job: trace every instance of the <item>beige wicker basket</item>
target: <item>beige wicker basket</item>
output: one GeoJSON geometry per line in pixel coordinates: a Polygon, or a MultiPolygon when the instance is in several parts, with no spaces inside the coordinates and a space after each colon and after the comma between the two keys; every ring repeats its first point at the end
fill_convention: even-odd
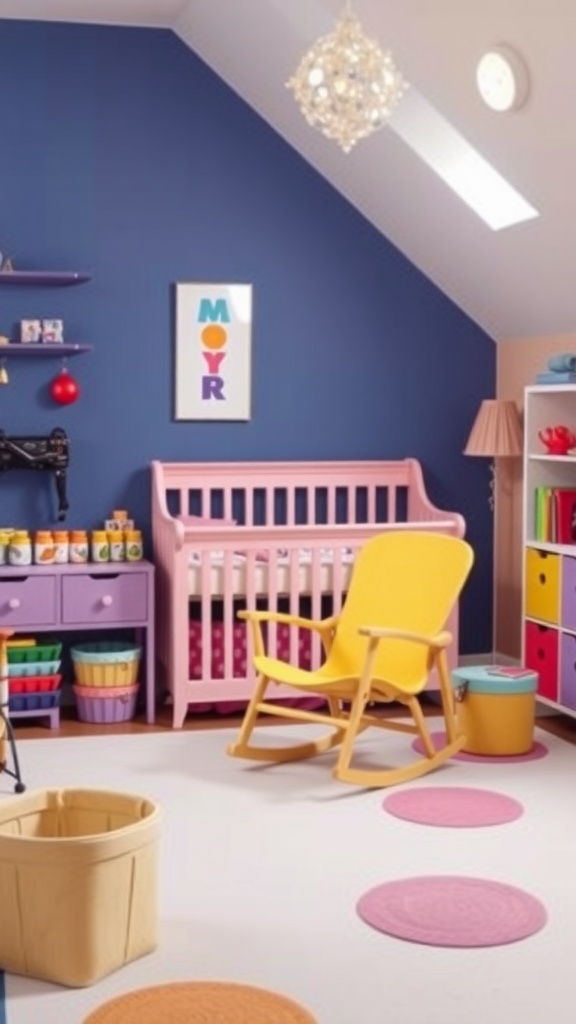
{"type": "Polygon", "coordinates": [[[157,948],[157,860],[160,819],[160,808],[149,799],[110,790],[37,790],[0,804],[0,889],[2,909],[0,923],[0,962],[4,970],[73,987],[87,986],[129,962],[157,948]]]}

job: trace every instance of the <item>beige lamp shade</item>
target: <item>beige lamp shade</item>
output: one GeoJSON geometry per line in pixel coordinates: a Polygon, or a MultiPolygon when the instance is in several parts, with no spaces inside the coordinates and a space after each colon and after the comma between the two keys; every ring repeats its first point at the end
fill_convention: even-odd
{"type": "Polygon", "coordinates": [[[522,439],[522,427],[519,413],[515,401],[494,399],[492,400],[483,400],[474,423],[464,451],[466,455],[490,457],[505,457],[520,456],[523,450],[522,439]]]}

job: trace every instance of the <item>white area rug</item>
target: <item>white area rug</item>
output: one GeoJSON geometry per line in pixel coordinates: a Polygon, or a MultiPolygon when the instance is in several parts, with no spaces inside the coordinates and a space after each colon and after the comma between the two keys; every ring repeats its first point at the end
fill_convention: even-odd
{"type": "MultiPolygon", "coordinates": [[[[482,786],[513,796],[525,805],[525,814],[514,822],[487,829],[452,829],[419,826],[382,813],[383,791],[362,791],[331,780],[332,755],[284,766],[263,766],[227,757],[224,750],[236,731],[208,731],[21,741],[18,747],[27,788],[82,787],[110,788],[146,795],[160,802],[163,809],[160,892],[161,942],[157,951],[85,990],[71,990],[15,976],[6,976],[7,1024],[81,1024],[87,1013],[109,998],[138,987],[178,980],[229,980],[269,988],[302,1003],[322,1024],[539,1024],[574,1024],[574,966],[576,950],[576,748],[539,730],[536,735],[551,751],[543,760],[505,765],[453,762],[411,785],[482,786]],[[354,910],[363,892],[388,880],[433,873],[482,876],[521,887],[545,902],[550,920],[542,932],[511,946],[467,950],[426,947],[397,940],[366,927],[354,910]]],[[[386,742],[392,764],[412,759],[409,737],[372,732],[363,737],[362,756],[368,763],[386,742]]],[[[266,729],[268,743],[307,732],[301,725],[266,729]]],[[[0,774],[0,799],[12,799],[12,780],[0,774]]]]}

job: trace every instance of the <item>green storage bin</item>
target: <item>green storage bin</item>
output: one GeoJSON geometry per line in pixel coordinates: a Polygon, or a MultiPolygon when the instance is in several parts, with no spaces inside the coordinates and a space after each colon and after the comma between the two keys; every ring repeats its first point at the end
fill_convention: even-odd
{"type": "Polygon", "coordinates": [[[52,642],[43,644],[24,647],[11,647],[9,644],[7,649],[8,663],[21,664],[21,663],[48,662],[55,661],[60,658],[62,649],[62,643],[53,641],[52,642]]]}

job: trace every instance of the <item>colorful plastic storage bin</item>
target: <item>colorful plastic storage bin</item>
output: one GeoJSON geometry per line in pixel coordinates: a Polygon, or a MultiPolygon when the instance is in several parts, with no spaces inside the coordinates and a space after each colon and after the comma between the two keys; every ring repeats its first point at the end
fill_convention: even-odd
{"type": "Polygon", "coordinates": [[[9,697],[9,711],[12,713],[26,711],[41,711],[48,710],[59,707],[61,690],[51,690],[53,691],[40,692],[14,693],[10,692],[9,697]]]}
{"type": "Polygon", "coordinates": [[[62,642],[53,642],[46,644],[38,645],[33,642],[27,646],[12,646],[9,641],[7,647],[7,656],[9,666],[15,664],[54,661],[61,658],[62,642]]]}
{"type": "Polygon", "coordinates": [[[71,655],[77,684],[82,687],[128,687],[136,685],[141,654],[141,647],[120,642],[102,641],[77,645],[71,648],[71,655]]]}
{"type": "Polygon", "coordinates": [[[8,675],[10,679],[24,677],[28,677],[51,676],[59,672],[61,660],[47,661],[24,662],[8,664],[8,675]]]}
{"type": "Polygon", "coordinates": [[[134,717],[139,686],[137,684],[126,687],[85,687],[77,685],[73,687],[75,695],[78,718],[82,721],[94,724],[112,724],[128,721],[134,717]]]}
{"type": "Polygon", "coordinates": [[[2,894],[2,927],[0,931],[0,962],[5,971],[72,987],[86,987],[157,947],[157,870],[160,811],[158,805],[145,797],[117,792],[83,789],[38,790],[0,803],[0,890],[2,894]]]}
{"type": "Polygon", "coordinates": [[[31,693],[51,691],[56,690],[59,686],[62,678],[60,674],[31,677],[25,677],[9,678],[8,685],[9,695],[25,693],[31,693]]]}

